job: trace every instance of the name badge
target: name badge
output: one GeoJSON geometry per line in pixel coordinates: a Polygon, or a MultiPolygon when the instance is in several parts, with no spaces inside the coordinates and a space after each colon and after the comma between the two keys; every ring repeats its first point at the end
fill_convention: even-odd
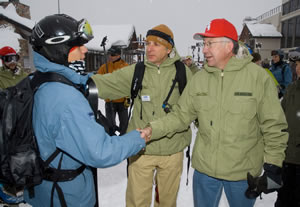
{"type": "Polygon", "coordinates": [[[150,100],[150,96],[148,95],[145,95],[141,96],[142,101],[145,102],[149,102],[150,100]]]}

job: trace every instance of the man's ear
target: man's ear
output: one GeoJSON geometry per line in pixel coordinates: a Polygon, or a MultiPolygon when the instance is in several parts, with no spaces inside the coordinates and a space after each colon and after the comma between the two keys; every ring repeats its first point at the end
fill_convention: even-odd
{"type": "Polygon", "coordinates": [[[232,52],[233,50],[234,45],[232,41],[230,41],[227,45],[226,43],[226,48],[227,52],[232,52]]]}
{"type": "Polygon", "coordinates": [[[166,47],[168,55],[171,53],[171,50],[167,48],[166,47]]]}

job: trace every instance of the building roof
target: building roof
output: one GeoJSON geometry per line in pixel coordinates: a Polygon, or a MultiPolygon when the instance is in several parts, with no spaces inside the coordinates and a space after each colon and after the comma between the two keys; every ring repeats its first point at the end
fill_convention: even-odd
{"type": "Polygon", "coordinates": [[[250,32],[253,37],[282,37],[282,34],[279,32],[277,30],[275,26],[271,24],[267,24],[253,23],[246,23],[246,25],[250,32]]]}
{"type": "Polygon", "coordinates": [[[91,50],[103,51],[103,47],[100,46],[104,37],[107,36],[107,39],[105,49],[109,49],[112,45],[115,45],[120,46],[126,48],[129,46],[130,42],[131,39],[135,31],[135,30],[134,26],[130,24],[125,24],[127,25],[91,25],[93,32],[94,37],[91,41],[86,44],[87,48],[91,50]]]}
{"type": "MultiPolygon", "coordinates": [[[[130,24],[126,25],[91,25],[93,32],[94,38],[86,45],[89,50],[103,51],[103,47],[100,46],[102,41],[103,37],[107,36],[107,40],[105,48],[107,50],[113,45],[125,47],[129,46],[132,35],[135,33],[135,29],[133,25],[130,24]]],[[[22,17],[18,15],[15,8],[13,4],[9,4],[5,9],[0,6],[0,19],[3,19],[27,31],[31,31],[37,21],[35,21],[22,17]]]]}

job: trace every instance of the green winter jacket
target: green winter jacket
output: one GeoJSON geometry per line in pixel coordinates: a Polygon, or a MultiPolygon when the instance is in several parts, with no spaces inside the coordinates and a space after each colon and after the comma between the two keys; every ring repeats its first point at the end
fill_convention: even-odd
{"type": "MultiPolygon", "coordinates": [[[[143,128],[150,122],[166,115],[162,107],[163,102],[166,98],[169,92],[176,72],[174,61],[181,59],[174,48],[175,56],[171,58],[167,58],[159,67],[145,60],[145,66],[146,66],[141,90],[135,99],[131,119],[127,131],[134,130],[138,128],[143,128]]],[[[127,96],[131,97],[131,86],[135,65],[134,64],[115,71],[110,74],[92,76],[92,78],[96,84],[100,98],[105,99],[112,99],[112,100],[127,96]]],[[[144,153],[150,155],[170,155],[181,151],[190,144],[191,138],[191,132],[187,124],[180,132],[173,134],[172,139],[161,139],[148,143],[144,153]]],[[[178,100],[180,96],[178,88],[178,84],[177,82],[168,103],[174,105],[178,100]]],[[[187,81],[191,79],[192,74],[186,66],[187,81]]]]}
{"type": "Polygon", "coordinates": [[[0,67],[0,88],[2,89],[16,85],[19,82],[27,76],[28,74],[23,71],[20,66],[16,66],[18,67],[18,71],[15,73],[14,73],[9,69],[3,66],[4,67],[0,67]]]}
{"type": "Polygon", "coordinates": [[[267,73],[258,66],[251,62],[252,57],[248,56],[243,58],[232,57],[227,64],[224,71],[207,65],[193,76],[179,100],[178,105],[174,107],[174,112],[159,120],[150,123],[153,130],[151,139],[157,139],[171,132],[183,130],[187,126],[196,118],[198,118],[199,126],[193,150],[192,159],[192,166],[198,171],[212,177],[231,181],[246,180],[247,172],[250,172],[254,176],[260,175],[262,168],[264,162],[276,165],[281,167],[285,156],[284,152],[286,148],[288,133],[283,131],[287,128],[286,120],[277,96],[277,92],[272,79],[267,73]]]}
{"type": "Polygon", "coordinates": [[[288,146],[286,151],[286,155],[285,162],[289,163],[294,164],[300,165],[300,80],[296,80],[296,81],[290,84],[287,89],[283,99],[281,103],[286,116],[286,117],[288,124],[288,129],[289,135],[288,146]]]}

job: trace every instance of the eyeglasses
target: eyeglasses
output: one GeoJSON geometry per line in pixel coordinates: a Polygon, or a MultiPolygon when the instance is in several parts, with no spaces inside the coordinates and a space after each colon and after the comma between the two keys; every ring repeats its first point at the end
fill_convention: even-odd
{"type": "Polygon", "coordinates": [[[222,40],[224,41],[213,41],[203,42],[203,47],[211,48],[212,46],[212,44],[217,43],[226,42],[230,42],[228,41],[222,40]]]}
{"type": "Polygon", "coordinates": [[[82,38],[88,41],[92,39],[94,37],[93,34],[92,29],[90,25],[86,19],[83,19],[79,21],[78,32],[82,38]]]}
{"type": "Polygon", "coordinates": [[[1,57],[3,61],[8,63],[13,62],[17,62],[19,59],[19,55],[6,55],[8,56],[3,56],[1,57]]]}

